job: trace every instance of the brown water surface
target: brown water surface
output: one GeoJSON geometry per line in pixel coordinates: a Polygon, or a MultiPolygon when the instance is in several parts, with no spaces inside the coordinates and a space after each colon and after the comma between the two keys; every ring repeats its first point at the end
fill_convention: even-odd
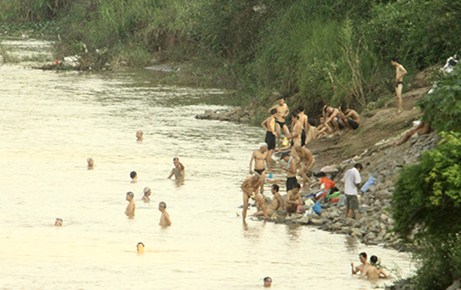
{"type": "Polygon", "coordinates": [[[236,213],[240,212],[241,198],[240,183],[247,173],[251,152],[264,137],[263,129],[232,123],[198,120],[193,117],[207,109],[225,108],[226,96],[219,90],[202,89],[157,85],[154,72],[145,70],[111,73],[84,73],[35,70],[18,65],[0,65],[0,227],[2,231],[0,242],[0,289],[261,289],[263,276],[272,276],[274,289],[370,289],[377,286],[350,276],[350,261],[358,262],[358,253],[362,251],[377,255],[384,264],[405,276],[413,269],[408,255],[375,246],[365,246],[345,236],[323,232],[307,226],[290,226],[250,220],[245,227],[236,213]],[[166,179],[176,155],[186,165],[186,179],[183,185],[166,179]],[[174,225],[162,230],[158,225],[160,216],[157,206],[159,201],[166,201],[174,225]],[[124,214],[126,191],[134,191],[137,206],[135,220],[128,220],[124,214]],[[142,190],[146,185],[152,188],[152,203],[141,203],[142,190]],[[129,183],[130,170],[137,170],[139,177],[138,184],[129,183]],[[144,141],[139,145],[134,138],[137,129],[144,130],[144,141]],[[136,245],[140,240],[145,244],[145,255],[136,255],[136,245]],[[86,170],[86,160],[89,156],[95,160],[95,170],[86,170]],[[64,219],[64,227],[53,227],[56,216],[64,219]]]}

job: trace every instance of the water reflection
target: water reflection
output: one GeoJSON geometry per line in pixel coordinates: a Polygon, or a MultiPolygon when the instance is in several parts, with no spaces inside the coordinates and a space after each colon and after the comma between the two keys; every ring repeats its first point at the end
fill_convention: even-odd
{"type": "Polygon", "coordinates": [[[359,249],[358,248],[359,243],[356,237],[350,236],[346,236],[345,239],[345,243],[346,249],[350,252],[355,252],[359,249]]]}

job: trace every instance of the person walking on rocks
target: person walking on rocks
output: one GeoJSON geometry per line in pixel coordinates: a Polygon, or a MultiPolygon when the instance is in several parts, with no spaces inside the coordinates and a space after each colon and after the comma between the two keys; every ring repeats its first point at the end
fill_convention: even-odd
{"type": "Polygon", "coordinates": [[[359,186],[362,180],[360,173],[363,169],[362,164],[356,163],[353,168],[347,170],[344,176],[344,189],[346,197],[346,218],[355,218],[355,212],[358,208],[358,192],[359,186]]]}
{"type": "Polygon", "coordinates": [[[403,76],[408,73],[407,72],[407,71],[403,66],[396,58],[392,58],[391,63],[392,66],[394,66],[396,75],[395,80],[396,82],[395,89],[397,101],[398,111],[397,109],[397,114],[401,113],[403,109],[402,100],[403,80],[403,76]]]}

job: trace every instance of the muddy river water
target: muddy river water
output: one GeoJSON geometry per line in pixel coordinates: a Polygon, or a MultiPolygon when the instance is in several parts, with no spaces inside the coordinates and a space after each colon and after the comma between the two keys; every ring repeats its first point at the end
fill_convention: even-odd
{"type": "MultiPolygon", "coordinates": [[[[32,69],[25,63],[0,65],[0,229],[0,289],[262,289],[263,276],[272,276],[274,289],[370,289],[390,284],[389,280],[373,284],[350,276],[350,262],[358,263],[358,253],[364,251],[378,256],[384,264],[400,275],[407,276],[414,268],[407,254],[375,246],[366,246],[349,237],[321,231],[309,226],[292,226],[249,220],[245,227],[237,213],[242,202],[240,184],[247,173],[251,152],[264,137],[263,129],[246,125],[194,119],[195,115],[207,109],[226,108],[226,96],[219,90],[158,85],[155,72],[144,70],[98,73],[61,72],[32,69]],[[186,167],[186,179],[182,185],[166,178],[177,155],[186,167]],[[166,201],[173,225],[163,230],[158,225],[160,214],[157,207],[159,201],[166,201]],[[124,216],[126,191],[134,191],[137,209],[133,221],[124,216]],[[144,186],[152,188],[152,202],[147,204],[140,200],[144,186]],[[129,172],[136,169],[140,178],[136,184],[130,183],[129,172]],[[144,255],[136,255],[136,244],[141,241],[146,245],[144,255]],[[139,129],[144,130],[144,141],[137,144],[134,133],[139,129]],[[89,156],[95,160],[94,170],[86,170],[86,160],[89,156]],[[62,227],[52,226],[57,216],[65,220],[62,227]]],[[[27,46],[47,46],[46,42],[22,41],[27,46]]],[[[13,47],[14,41],[4,41],[3,45],[13,47]]]]}

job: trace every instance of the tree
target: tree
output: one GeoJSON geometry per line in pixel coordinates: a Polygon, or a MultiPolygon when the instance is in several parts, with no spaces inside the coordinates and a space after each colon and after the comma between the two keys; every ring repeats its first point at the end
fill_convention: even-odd
{"type": "Polygon", "coordinates": [[[432,93],[428,94],[420,101],[420,105],[423,109],[424,112],[423,119],[431,124],[432,127],[439,131],[454,131],[461,132],[461,65],[457,65],[452,73],[441,75],[436,83],[436,88],[432,93]]]}
{"type": "Polygon", "coordinates": [[[423,263],[417,274],[418,289],[445,289],[453,280],[461,277],[461,249],[460,245],[461,223],[461,133],[441,133],[441,140],[435,149],[424,153],[420,162],[402,169],[398,179],[392,201],[393,207],[393,217],[395,221],[395,231],[413,243],[415,247],[415,257],[423,263]]]}

